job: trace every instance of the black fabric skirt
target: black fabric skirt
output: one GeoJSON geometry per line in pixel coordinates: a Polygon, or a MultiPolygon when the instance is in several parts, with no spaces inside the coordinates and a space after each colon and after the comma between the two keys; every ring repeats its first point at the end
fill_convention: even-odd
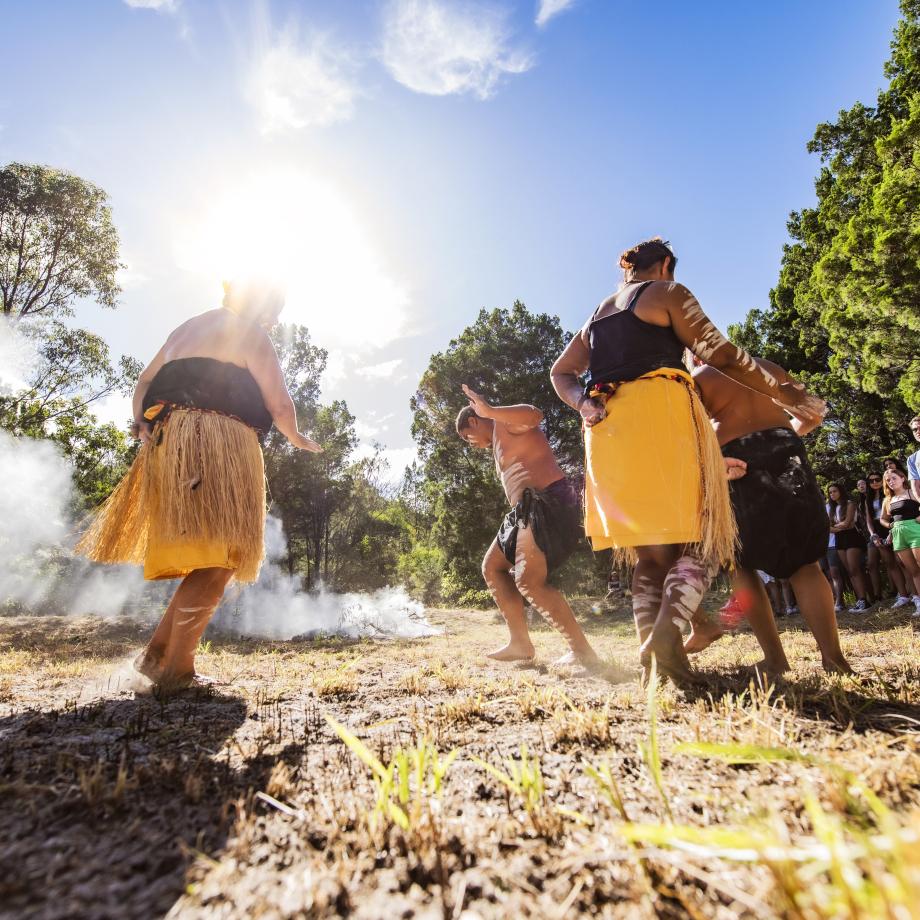
{"type": "Polygon", "coordinates": [[[866,540],[857,529],[855,527],[835,533],[835,548],[838,550],[861,549],[866,549],[866,540]]]}
{"type": "Polygon", "coordinates": [[[552,572],[566,561],[584,536],[584,530],[579,497],[568,479],[560,479],[543,490],[526,489],[519,502],[505,517],[498,532],[496,539],[507,560],[513,565],[516,560],[516,548],[518,532],[521,527],[530,527],[533,531],[535,542],[546,558],[548,572],[552,572]]]}
{"type": "Polygon", "coordinates": [[[790,429],[778,427],[759,431],[736,439],[722,446],[723,456],[736,458],[747,462],[747,475],[729,483],[731,498],[737,521],[741,546],[737,561],[739,566],[746,569],[759,569],[777,578],[787,578],[803,566],[820,560],[828,552],[829,522],[824,499],[808,460],[802,439],[790,429]]]}

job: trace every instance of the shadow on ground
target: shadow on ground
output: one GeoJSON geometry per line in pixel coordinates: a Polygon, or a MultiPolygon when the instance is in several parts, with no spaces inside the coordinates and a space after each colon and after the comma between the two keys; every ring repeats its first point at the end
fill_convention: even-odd
{"type": "MultiPolygon", "coordinates": [[[[214,853],[222,849],[236,813],[234,803],[252,788],[263,788],[276,758],[263,756],[258,748],[250,759],[234,762],[225,744],[248,718],[245,703],[233,696],[201,691],[164,700],[146,696],[102,700],[46,711],[24,711],[0,721],[0,800],[3,810],[0,864],[9,868],[0,877],[0,899],[5,917],[163,917],[182,893],[188,860],[195,852],[214,853]]],[[[297,757],[301,747],[293,743],[283,756],[297,757]]]]}

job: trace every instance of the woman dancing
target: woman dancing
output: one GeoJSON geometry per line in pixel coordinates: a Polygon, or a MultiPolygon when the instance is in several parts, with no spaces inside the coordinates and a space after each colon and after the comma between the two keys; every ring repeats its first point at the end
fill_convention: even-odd
{"type": "Polygon", "coordinates": [[[173,690],[207,681],[195,673],[194,656],[199,641],[230,580],[254,582],[264,555],[265,484],[261,441],[274,423],[295,448],[319,452],[321,447],[298,431],[294,405],[285,385],[278,359],[266,330],[276,324],[285,300],[280,292],[258,284],[226,284],[223,308],[197,315],[174,330],[139,379],[133,398],[135,433],[143,442],[133,466],[98,513],[76,550],[97,562],[143,564],[145,579],[183,579],[147,647],[134,666],[155,684],[173,690]]]}
{"type": "Polygon", "coordinates": [[[612,547],[618,557],[634,558],[633,607],[644,667],[655,654],[660,669],[678,681],[694,680],[677,623],[691,619],[708,584],[709,573],[734,560],[736,535],[722,454],[707,415],[682,360],[684,347],[735,380],[772,398],[798,417],[809,420],[821,415],[824,402],[808,395],[796,383],[779,381],[718,331],[688,289],[674,282],[675,255],[668,244],[657,238],[640,243],[620,256],[625,281],[617,292],[604,300],[554,364],[551,380],[560,398],[579,412],[583,421],[586,455],[586,531],[596,550],[612,547]],[[636,490],[636,482],[657,482],[656,488],[636,490]],[[578,377],[588,371],[587,385],[583,387],[578,377]]]}

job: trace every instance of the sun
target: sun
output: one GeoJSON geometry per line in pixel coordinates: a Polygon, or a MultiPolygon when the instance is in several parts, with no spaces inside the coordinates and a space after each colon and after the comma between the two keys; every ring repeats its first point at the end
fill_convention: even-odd
{"type": "Polygon", "coordinates": [[[177,260],[181,267],[214,281],[251,277],[268,278],[284,286],[288,295],[282,321],[307,325],[318,345],[363,348],[389,343],[402,333],[409,299],[406,289],[385,271],[378,253],[350,202],[330,183],[299,170],[274,170],[225,181],[220,190],[210,196],[200,214],[189,216],[177,236],[177,260]]]}

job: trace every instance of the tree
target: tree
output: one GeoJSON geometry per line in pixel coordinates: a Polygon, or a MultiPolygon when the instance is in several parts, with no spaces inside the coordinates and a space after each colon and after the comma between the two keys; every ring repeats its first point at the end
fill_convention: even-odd
{"type": "MultiPolygon", "coordinates": [[[[491,453],[470,448],[455,434],[455,415],[467,402],[459,387],[465,382],[497,403],[535,403],[544,413],[544,430],[565,472],[578,476],[583,461],[578,415],[561,403],[552,388],[549,375],[552,364],[571,337],[562,330],[558,318],[544,314],[532,315],[521,302],[516,302],[511,309],[481,310],[475,322],[449,343],[447,350],[432,356],[411,403],[414,415],[412,431],[425,467],[425,485],[433,521],[428,548],[438,550],[446,561],[441,590],[446,599],[466,603],[485,599],[480,569],[481,557],[494,536],[500,517],[508,511],[507,502],[496,474],[491,453]]],[[[430,555],[421,560],[430,566],[430,555]]]]}
{"type": "Polygon", "coordinates": [[[920,0],[901,0],[902,17],[892,43],[892,56],[884,69],[889,81],[873,108],[860,103],[840,112],[836,121],[819,125],[807,149],[819,155],[823,166],[816,183],[817,206],[792,216],[798,239],[808,251],[808,275],[801,279],[798,292],[803,311],[826,335],[829,370],[839,373],[860,390],[887,398],[898,396],[914,410],[920,409],[920,155],[920,0]]]}
{"type": "Polygon", "coordinates": [[[107,196],[102,189],[74,175],[45,166],[12,163],[0,171],[0,309],[6,318],[19,319],[41,315],[54,317],[71,314],[73,299],[91,297],[103,306],[114,308],[119,290],[115,275],[120,266],[118,259],[118,236],[112,221],[107,196]]]}
{"type": "Polygon", "coordinates": [[[817,205],[791,214],[788,226],[792,241],[784,249],[778,285],[770,293],[769,309],[751,311],[743,323],[730,327],[730,336],[750,351],[783,365],[829,402],[827,422],[809,440],[809,451],[818,473],[829,479],[852,476],[875,464],[879,457],[908,450],[907,421],[920,406],[920,181],[920,0],[902,0],[903,17],[897,28],[886,73],[890,81],[873,108],[859,103],[839,114],[835,122],[819,125],[807,149],[819,155],[823,165],[816,181],[817,205]]]}

